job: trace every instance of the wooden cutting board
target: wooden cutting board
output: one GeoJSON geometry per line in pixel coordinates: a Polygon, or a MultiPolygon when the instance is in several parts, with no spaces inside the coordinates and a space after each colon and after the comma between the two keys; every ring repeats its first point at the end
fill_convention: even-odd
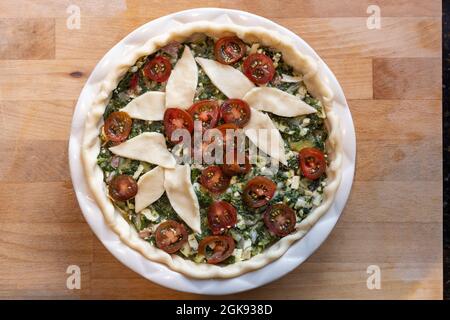
{"type": "Polygon", "coordinates": [[[81,15],[81,29],[69,29],[67,25],[69,1],[1,0],[0,8],[0,298],[205,298],[198,295],[177,292],[156,285],[126,268],[108,252],[90,230],[81,213],[70,181],[67,150],[71,117],[81,89],[96,63],[117,42],[134,29],[144,23],[172,12],[195,7],[224,7],[244,10],[269,18],[297,33],[315,49],[336,75],[346,94],[356,128],[357,142],[357,168],[351,195],[339,222],[325,243],[305,263],[283,278],[258,289],[225,298],[323,299],[336,298],[393,299],[401,298],[442,299],[442,243],[441,6],[440,1],[334,0],[273,1],[236,0],[226,1],[194,0],[150,1],[97,0],[77,1],[81,15]],[[81,272],[81,289],[68,290],[66,286],[68,265],[79,265],[81,272]],[[381,11],[381,29],[367,29],[368,9],[369,4],[377,4],[381,11]],[[381,288],[369,290],[367,286],[367,268],[372,265],[379,266],[381,274],[381,288]]]}

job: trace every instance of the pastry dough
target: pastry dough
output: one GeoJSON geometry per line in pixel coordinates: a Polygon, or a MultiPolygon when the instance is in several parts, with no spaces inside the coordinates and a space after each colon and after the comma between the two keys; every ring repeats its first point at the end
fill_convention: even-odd
{"type": "Polygon", "coordinates": [[[138,187],[138,191],[135,197],[135,211],[139,212],[157,200],[163,195],[164,191],[164,168],[158,166],[146,173],[140,177],[137,183],[138,187]]]}
{"type": "Polygon", "coordinates": [[[197,57],[196,60],[205,72],[212,82],[223,94],[229,98],[237,98],[242,99],[246,93],[250,90],[256,86],[243,74],[243,73],[229,65],[225,65],[214,60],[197,57]]]}
{"type": "Polygon", "coordinates": [[[164,113],[165,109],[165,93],[156,91],[149,91],[137,97],[130,102],[123,108],[119,110],[128,113],[131,118],[144,120],[151,121],[158,121],[163,120],[164,113]]]}
{"type": "MultiPolygon", "coordinates": [[[[150,260],[164,264],[175,271],[191,277],[201,279],[224,278],[236,277],[245,273],[259,269],[282,256],[292,244],[302,238],[321,217],[325,214],[332,204],[340,182],[343,155],[342,148],[342,137],[339,124],[339,119],[333,101],[333,94],[325,81],[321,78],[316,60],[298,50],[291,39],[271,30],[260,27],[253,27],[230,24],[225,25],[207,21],[199,21],[185,24],[173,29],[166,33],[149,39],[144,43],[135,43],[121,61],[111,61],[110,73],[106,75],[104,79],[93,93],[96,97],[92,104],[86,119],[81,154],[87,183],[96,201],[104,216],[106,222],[119,236],[123,242],[150,260]],[[111,94],[125,73],[140,57],[154,53],[161,47],[172,41],[183,42],[194,34],[203,33],[211,37],[218,38],[224,36],[235,35],[247,43],[257,43],[275,48],[283,54],[283,60],[292,67],[296,73],[303,75],[303,81],[311,95],[321,101],[327,116],[325,120],[329,134],[326,144],[328,152],[327,183],[323,191],[323,200],[321,204],[309,213],[307,217],[296,226],[295,232],[281,239],[261,253],[248,260],[224,266],[199,264],[176,255],[171,255],[157,248],[139,237],[135,228],[129,225],[123,217],[117,213],[106,193],[103,172],[96,162],[100,147],[99,131],[103,123],[103,115],[111,94]]],[[[237,93],[235,97],[242,97],[255,85],[246,83],[247,89],[237,93]]],[[[241,80],[243,75],[239,72],[238,76],[241,80]]]]}
{"type": "Polygon", "coordinates": [[[185,46],[182,56],[177,63],[168,80],[166,87],[166,107],[177,107],[185,109],[189,108],[192,105],[196,90],[198,78],[198,70],[197,65],[191,51],[188,46],[185,46]]]}
{"type": "Polygon", "coordinates": [[[292,117],[309,114],[317,112],[317,110],[304,102],[300,98],[285,92],[276,88],[268,87],[258,87],[249,91],[243,98],[249,105],[251,107],[255,109],[265,111],[285,117],[292,117]]]}
{"type": "Polygon", "coordinates": [[[244,128],[244,132],[251,142],[257,146],[260,150],[269,155],[274,159],[277,160],[283,164],[287,164],[283,138],[269,116],[262,112],[252,108],[250,120],[244,128]]]}
{"type": "Polygon", "coordinates": [[[108,149],[115,154],[127,158],[143,161],[161,166],[167,168],[174,168],[176,164],[176,161],[173,155],[167,150],[165,138],[161,133],[149,132],[145,132],[118,145],[108,149]]]}
{"type": "Polygon", "coordinates": [[[201,233],[200,209],[197,197],[193,188],[191,181],[191,170],[189,164],[178,165],[173,169],[166,169],[165,172],[164,186],[168,198],[172,206],[179,216],[194,232],[201,233]]]}

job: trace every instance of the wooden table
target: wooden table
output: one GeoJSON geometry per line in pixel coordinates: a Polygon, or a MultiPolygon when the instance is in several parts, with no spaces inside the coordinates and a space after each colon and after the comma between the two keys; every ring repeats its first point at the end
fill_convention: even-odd
{"type": "Polygon", "coordinates": [[[348,0],[259,1],[253,0],[208,1],[195,0],[147,1],[95,0],[76,1],[81,10],[81,28],[71,30],[66,27],[68,1],[1,0],[0,9],[0,298],[182,298],[195,299],[204,297],[170,290],[152,283],[126,268],[110,254],[93,234],[81,214],[70,180],[67,149],[72,113],[81,89],[95,64],[116,42],[143,23],[172,12],[195,7],[224,7],[244,10],[267,17],[297,33],[317,51],[335,73],[343,87],[350,106],[357,133],[357,170],[350,199],[336,227],[321,248],[296,270],[279,280],[258,289],[225,298],[270,298],[283,299],[362,298],[367,299],[404,298],[442,299],[442,194],[441,105],[441,5],[439,0],[428,1],[348,0]],[[80,290],[67,290],[66,285],[68,265],[79,265],[82,273],[80,290]],[[377,3],[381,10],[381,30],[367,29],[367,6],[377,3]],[[368,265],[379,265],[381,272],[381,290],[369,290],[366,285],[368,265]]]}

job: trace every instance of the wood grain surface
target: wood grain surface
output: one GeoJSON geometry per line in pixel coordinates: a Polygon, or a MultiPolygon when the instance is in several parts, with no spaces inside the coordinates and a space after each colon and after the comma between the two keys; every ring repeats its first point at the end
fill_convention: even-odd
{"type": "Polygon", "coordinates": [[[152,283],[126,268],[111,255],[93,234],[81,214],[70,180],[68,162],[68,138],[73,110],[81,89],[97,61],[116,43],[135,28],[155,18],[180,10],[198,7],[223,7],[245,10],[268,18],[292,30],[308,42],[329,65],[342,85],[352,113],[357,135],[357,159],[356,174],[351,195],[339,222],[324,244],[302,265],[286,276],[261,288],[222,298],[239,299],[333,299],[337,298],[366,299],[442,299],[442,246],[441,7],[440,1],[336,0],[273,1],[237,0],[226,1],[196,0],[149,1],[95,0],[75,1],[81,10],[81,29],[67,29],[68,7],[73,1],[49,0],[1,0],[0,8],[0,298],[80,298],[195,299],[208,297],[173,291],[152,283]],[[81,273],[81,290],[69,290],[66,286],[68,265],[79,265],[81,273]],[[381,10],[381,30],[368,30],[367,25],[367,6],[377,4],[381,10]],[[379,265],[381,272],[381,289],[369,290],[366,284],[369,265],[379,265]]]}

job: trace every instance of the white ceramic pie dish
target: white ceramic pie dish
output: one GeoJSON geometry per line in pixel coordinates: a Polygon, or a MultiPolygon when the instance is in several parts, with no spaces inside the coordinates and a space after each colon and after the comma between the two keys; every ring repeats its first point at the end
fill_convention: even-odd
{"type": "Polygon", "coordinates": [[[349,194],[353,178],[355,158],[355,137],[352,119],[341,88],[334,76],[328,68],[312,49],[296,35],[284,28],[266,19],[240,11],[220,9],[195,9],[177,13],[163,17],[148,23],[131,33],[108,52],[95,68],[82,91],[74,115],[69,146],[69,157],[72,179],[79,203],[85,217],[94,232],[113,255],[130,268],[154,282],[177,290],[207,294],[227,294],[247,290],[263,285],[280,277],[295,268],[317,249],[330,233],[341,213],[349,194]],[[291,37],[300,51],[317,59],[319,63],[322,76],[335,94],[335,107],[340,118],[344,145],[344,156],[342,168],[342,180],[333,204],[328,211],[307,234],[304,238],[292,245],[282,257],[263,268],[234,278],[223,280],[195,280],[173,271],[165,266],[147,259],[123,243],[119,238],[105,223],[101,212],[91,195],[87,187],[80,159],[80,147],[84,124],[88,109],[95,97],[94,93],[96,88],[105,76],[112,61],[119,59],[127,52],[152,37],[170,30],[171,26],[175,25],[174,20],[185,23],[202,20],[213,21],[217,23],[225,22],[229,23],[229,19],[225,19],[225,15],[238,25],[249,26],[260,26],[274,30],[284,35],[291,37]]]}

